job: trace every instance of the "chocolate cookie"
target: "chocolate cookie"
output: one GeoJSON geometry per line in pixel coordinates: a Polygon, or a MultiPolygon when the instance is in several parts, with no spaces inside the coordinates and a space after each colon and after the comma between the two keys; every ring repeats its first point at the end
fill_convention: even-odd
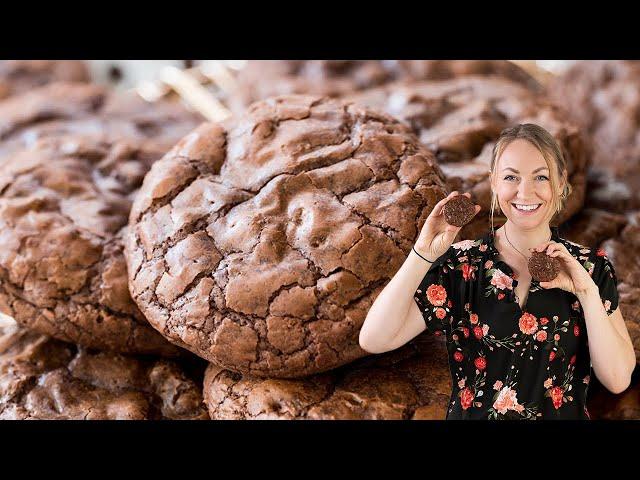
{"type": "Polygon", "coordinates": [[[595,376],[591,376],[591,382],[594,384],[589,386],[589,397],[587,405],[591,420],[640,420],[640,379],[634,378],[630,387],[620,394],[614,394],[609,391],[599,382],[595,376]]]}
{"type": "Polygon", "coordinates": [[[178,102],[166,100],[150,103],[133,94],[112,92],[100,86],[90,84],[70,83],[56,83],[0,101],[0,163],[12,153],[35,144],[39,140],[46,137],[65,135],[75,135],[90,136],[98,141],[113,142],[126,140],[141,145],[150,140],[154,148],[161,147],[168,150],[185,134],[197,126],[204,119],[188,111],[178,102]]]}
{"type": "Polygon", "coordinates": [[[330,372],[296,380],[265,379],[238,374],[210,364],[205,375],[204,398],[212,419],[301,419],[327,420],[355,420],[376,419],[385,420],[430,419],[445,420],[451,389],[451,377],[447,364],[446,342],[436,337],[425,338],[421,336],[401,349],[355,362],[330,372]]]}
{"type": "Polygon", "coordinates": [[[475,205],[466,195],[457,195],[449,200],[444,206],[443,213],[445,220],[448,224],[458,227],[461,227],[467,224],[475,216],[475,205]]]}
{"type": "MultiPolygon", "coordinates": [[[[409,124],[427,147],[435,154],[452,190],[469,191],[483,209],[460,233],[461,238],[478,238],[489,231],[491,199],[489,168],[493,146],[503,129],[519,123],[536,123],[548,130],[557,140],[567,161],[569,180],[574,188],[563,209],[553,223],[560,224],[581,209],[584,202],[588,156],[588,146],[579,127],[570,121],[560,109],[552,104],[539,93],[504,77],[491,77],[467,76],[449,80],[416,82],[408,84],[394,83],[349,96],[352,101],[383,110],[409,124]]],[[[498,210],[495,215],[496,227],[504,223],[505,219],[498,210]]]]}
{"type": "Polygon", "coordinates": [[[60,81],[75,82],[88,82],[90,78],[89,72],[85,63],[81,61],[65,60],[5,60],[0,62],[0,99],[31,90],[49,83],[60,81]]]}
{"type": "Polygon", "coordinates": [[[129,235],[126,249],[132,296],[151,324],[171,341],[223,367],[259,376],[298,377],[332,369],[367,354],[358,346],[358,334],[372,301],[405,260],[423,223],[437,201],[445,197],[444,182],[433,157],[407,128],[389,116],[343,102],[310,96],[282,96],[254,104],[243,117],[233,119],[225,125],[206,124],[186,137],[149,172],[131,210],[129,235]]]}
{"type": "Polygon", "coordinates": [[[122,230],[125,226],[133,198],[151,164],[163,154],[164,148],[141,147],[123,142],[110,144],[87,138],[62,136],[43,139],[33,147],[13,155],[0,169],[0,310],[31,329],[67,341],[90,347],[113,351],[175,355],[180,350],[168,342],[151,327],[133,302],[128,291],[126,266],[122,250],[122,230]]]}
{"type": "Polygon", "coordinates": [[[540,252],[534,251],[528,261],[528,270],[534,280],[541,282],[550,282],[556,278],[560,271],[560,263],[556,258],[548,256],[545,252],[540,252]]]}
{"type": "Polygon", "coordinates": [[[120,420],[167,419],[209,419],[202,403],[201,377],[176,362],[149,358],[138,358],[109,353],[92,351],[17,327],[12,321],[0,318],[0,419],[84,419],[97,420],[116,419],[120,420]]]}
{"type": "Polygon", "coordinates": [[[588,200],[590,205],[607,210],[621,212],[640,209],[640,138],[637,134],[640,124],[637,112],[640,107],[640,61],[618,60],[596,61],[577,61],[549,86],[550,94],[557,103],[565,108],[568,115],[588,132],[593,141],[593,167],[590,175],[592,183],[588,200]]]}
{"type": "Polygon", "coordinates": [[[602,244],[603,251],[615,266],[618,281],[619,305],[621,311],[634,346],[636,357],[640,359],[640,258],[637,254],[640,250],[640,213],[637,212],[630,217],[630,222],[617,237],[608,240],[602,244]]]}
{"type": "Polygon", "coordinates": [[[250,61],[237,77],[237,89],[230,93],[229,103],[235,112],[240,113],[253,102],[272,96],[286,94],[315,94],[336,97],[398,80],[407,80],[446,79],[469,75],[489,75],[502,76],[536,90],[542,89],[537,81],[514,63],[503,60],[320,60],[267,60],[265,61],[250,61]]]}
{"type": "Polygon", "coordinates": [[[603,241],[617,236],[627,223],[626,216],[607,211],[593,208],[584,208],[566,223],[560,226],[560,236],[576,243],[592,248],[598,247],[603,241]]]}

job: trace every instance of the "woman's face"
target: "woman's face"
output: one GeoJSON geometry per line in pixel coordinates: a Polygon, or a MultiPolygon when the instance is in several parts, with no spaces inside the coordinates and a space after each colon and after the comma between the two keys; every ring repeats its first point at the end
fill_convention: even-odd
{"type": "Polygon", "coordinates": [[[518,139],[511,142],[503,151],[496,163],[496,175],[492,187],[497,196],[500,208],[509,221],[520,228],[527,230],[534,229],[545,223],[549,222],[554,213],[552,203],[553,195],[550,178],[550,171],[544,158],[538,149],[526,140],[518,139]]]}

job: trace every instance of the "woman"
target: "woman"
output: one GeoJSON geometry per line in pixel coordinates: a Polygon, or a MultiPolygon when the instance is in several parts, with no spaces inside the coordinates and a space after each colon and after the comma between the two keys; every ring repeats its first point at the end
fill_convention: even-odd
{"type": "Polygon", "coordinates": [[[460,229],[446,224],[442,212],[445,203],[458,193],[454,192],[437,204],[425,222],[412,251],[402,266],[374,302],[363,325],[359,339],[361,348],[372,353],[381,353],[398,348],[425,330],[446,336],[453,387],[446,419],[589,419],[586,403],[591,367],[600,381],[612,393],[620,393],[628,387],[636,361],[633,346],[618,306],[617,282],[612,264],[601,249],[591,249],[562,239],[549,221],[559,212],[570,191],[565,160],[554,138],[545,129],[533,124],[522,124],[503,131],[494,148],[490,169],[492,196],[492,231],[481,239],[451,243],[460,229]],[[526,265],[533,249],[559,259],[562,267],[559,276],[549,283],[532,280],[526,265]],[[493,230],[493,212],[498,205],[508,221],[498,230],[493,230]]]}

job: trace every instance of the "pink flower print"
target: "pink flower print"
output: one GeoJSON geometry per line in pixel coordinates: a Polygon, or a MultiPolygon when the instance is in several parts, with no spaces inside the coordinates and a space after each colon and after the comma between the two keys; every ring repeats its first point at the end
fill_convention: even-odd
{"type": "Polygon", "coordinates": [[[461,405],[464,410],[468,409],[472,404],[473,400],[475,396],[473,392],[470,388],[466,387],[458,393],[461,399],[461,405]]]}
{"type": "Polygon", "coordinates": [[[522,333],[529,335],[534,334],[538,329],[538,324],[537,320],[535,316],[525,311],[519,320],[519,327],[522,333]]]}
{"type": "Polygon", "coordinates": [[[503,385],[502,381],[498,380],[494,383],[493,388],[495,390],[499,390],[501,389],[503,385]]]}
{"type": "Polygon", "coordinates": [[[552,384],[552,380],[551,378],[547,378],[544,383],[543,385],[545,389],[547,389],[551,388],[552,384]]]}
{"type": "Polygon", "coordinates": [[[475,241],[473,240],[463,240],[452,245],[453,248],[459,250],[466,251],[470,249],[474,246],[475,241]]]}
{"type": "Polygon", "coordinates": [[[541,330],[536,333],[535,338],[538,341],[542,342],[546,341],[547,337],[547,333],[545,330],[541,330]]]}
{"type": "Polygon", "coordinates": [[[495,269],[491,279],[490,283],[496,287],[501,290],[507,289],[512,290],[512,285],[513,279],[500,270],[499,269],[495,269]]]}
{"type": "Polygon", "coordinates": [[[501,414],[505,414],[509,410],[515,410],[518,404],[517,397],[517,392],[509,387],[505,385],[500,391],[496,400],[493,405],[493,408],[501,414]]]}

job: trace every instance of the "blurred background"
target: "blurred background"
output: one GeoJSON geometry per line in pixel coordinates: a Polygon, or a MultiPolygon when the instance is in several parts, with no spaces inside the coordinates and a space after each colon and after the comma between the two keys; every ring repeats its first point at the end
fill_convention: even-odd
{"type": "MultiPolygon", "coordinates": [[[[92,78],[97,82],[107,84],[120,89],[133,88],[141,82],[161,81],[163,69],[170,66],[187,69],[202,65],[202,61],[194,60],[88,60],[92,78]]],[[[544,72],[558,74],[570,66],[574,61],[568,60],[513,60],[525,69],[535,67],[544,72]]],[[[211,62],[220,62],[228,66],[234,66],[238,68],[245,66],[246,61],[242,60],[226,61],[204,61],[205,68],[211,62]]]]}

